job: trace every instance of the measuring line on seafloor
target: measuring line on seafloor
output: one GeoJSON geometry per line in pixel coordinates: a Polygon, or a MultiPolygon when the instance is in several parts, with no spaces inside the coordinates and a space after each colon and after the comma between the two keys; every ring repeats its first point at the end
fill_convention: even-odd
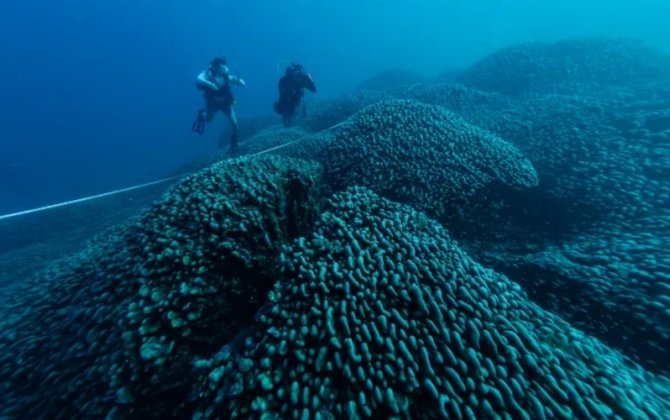
{"type": "MultiPolygon", "coordinates": [[[[98,199],[140,189],[177,179],[185,177],[193,173],[192,171],[184,174],[177,175],[142,184],[112,191],[95,195],[67,201],[59,203],[22,211],[3,215],[0,215],[0,221],[12,218],[58,208],[98,199]]],[[[336,128],[346,123],[346,121],[344,121],[317,132],[308,134],[290,142],[254,153],[244,156],[255,156],[260,155],[281,149],[300,142],[307,138],[336,128]]]]}

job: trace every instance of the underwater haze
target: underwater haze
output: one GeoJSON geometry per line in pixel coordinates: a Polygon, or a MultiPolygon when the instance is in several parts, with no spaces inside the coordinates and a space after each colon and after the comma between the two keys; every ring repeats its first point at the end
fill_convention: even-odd
{"type": "Polygon", "coordinates": [[[230,59],[230,67],[247,81],[247,87],[236,90],[238,117],[272,114],[272,103],[276,98],[277,68],[293,60],[303,63],[316,79],[320,98],[346,94],[373,73],[391,68],[403,68],[431,76],[450,69],[463,69],[497,48],[521,42],[549,41],[578,36],[621,36],[643,39],[662,49],[670,45],[670,30],[666,22],[670,7],[665,1],[461,1],[305,1],[279,2],[252,0],[242,2],[197,0],[193,2],[117,1],[112,3],[68,0],[59,3],[30,0],[0,3],[0,31],[2,62],[0,73],[0,212],[5,213],[144,182],[169,174],[185,162],[205,155],[217,147],[218,131],[227,129],[222,116],[203,138],[191,133],[189,127],[201,103],[201,96],[194,86],[194,78],[214,56],[224,54],[230,59]]]}
{"type": "Polygon", "coordinates": [[[0,311],[0,418],[211,419],[659,419],[670,419],[670,43],[670,3],[657,1],[518,1],[204,2],[149,1],[39,3],[31,1],[0,4],[0,311]]]}

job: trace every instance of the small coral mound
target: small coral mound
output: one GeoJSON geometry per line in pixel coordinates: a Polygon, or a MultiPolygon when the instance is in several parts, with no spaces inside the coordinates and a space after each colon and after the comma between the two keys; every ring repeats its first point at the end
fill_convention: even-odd
{"type": "Polygon", "coordinates": [[[308,160],[313,160],[322,153],[323,148],[332,138],[332,131],[312,132],[306,131],[298,127],[292,128],[271,128],[262,131],[247,140],[241,148],[242,153],[251,155],[258,154],[268,154],[308,160]]]}
{"type": "Polygon", "coordinates": [[[365,107],[383,100],[392,99],[391,95],[384,92],[376,91],[360,91],[353,94],[330,99],[316,99],[308,101],[306,105],[306,117],[297,119],[296,123],[305,127],[312,131],[319,131],[340,123],[365,107]]]}
{"type": "Polygon", "coordinates": [[[519,286],[493,271],[481,267],[462,252],[440,225],[406,206],[384,200],[364,188],[352,188],[333,196],[330,210],[323,214],[311,236],[297,239],[283,257],[284,274],[270,295],[271,303],[260,320],[266,325],[257,342],[240,355],[231,357],[211,370],[206,400],[201,401],[197,417],[286,418],[439,418],[608,418],[612,416],[662,418],[670,414],[669,392],[653,388],[656,378],[529,302],[519,286]]]}
{"type": "Polygon", "coordinates": [[[441,83],[439,84],[433,84],[419,85],[406,90],[402,94],[402,99],[410,99],[422,103],[441,106],[465,118],[468,122],[473,123],[470,118],[491,112],[508,110],[512,105],[512,100],[505,96],[494,93],[475,90],[458,84],[441,83]]]}
{"type": "Polygon", "coordinates": [[[670,57],[662,53],[647,47],[640,42],[627,40],[591,38],[560,41],[552,44],[538,43],[524,44],[503,49],[487,57],[466,71],[458,80],[467,86],[509,94],[519,94],[535,92],[548,92],[581,93],[589,87],[599,88],[609,85],[620,86],[642,81],[668,79],[670,74],[670,57]]]}
{"type": "Polygon", "coordinates": [[[320,172],[318,164],[277,157],[249,159],[245,158],[219,163],[186,179],[168,191],[138,222],[110,240],[96,245],[73,261],[56,267],[36,282],[33,290],[14,308],[20,315],[11,318],[3,317],[0,332],[0,376],[6,379],[0,397],[1,416],[70,418],[75,417],[183,417],[188,397],[197,378],[191,375],[193,357],[208,355],[239,332],[253,317],[279,273],[275,261],[284,242],[309,232],[317,206],[315,196],[320,172]]]}
{"type": "Polygon", "coordinates": [[[260,131],[248,139],[240,145],[240,154],[253,154],[257,153],[293,142],[294,142],[310,134],[299,127],[283,128],[284,127],[275,126],[260,131]]]}
{"type": "Polygon", "coordinates": [[[382,71],[363,81],[357,88],[357,90],[379,90],[386,91],[390,89],[406,88],[413,85],[428,82],[427,78],[413,71],[405,69],[391,69],[382,71]]]}
{"type": "Polygon", "coordinates": [[[192,356],[202,354],[208,355],[236,333],[240,327],[250,320],[262,302],[263,296],[272,285],[276,259],[282,243],[309,230],[316,208],[314,189],[319,170],[317,164],[274,157],[221,162],[184,181],[168,193],[161,203],[145,214],[136,234],[141,249],[139,258],[143,261],[139,279],[139,300],[128,307],[124,337],[128,360],[138,362],[136,367],[127,362],[119,376],[129,369],[134,373],[142,372],[138,382],[132,380],[122,389],[131,395],[143,396],[155,390],[147,386],[147,381],[165,386],[166,376],[181,372],[180,380],[184,385],[192,356]],[[136,358],[138,348],[140,359],[136,358]]]}
{"type": "Polygon", "coordinates": [[[459,212],[466,212],[477,202],[477,194],[494,184],[516,189],[537,186],[538,180],[533,165],[512,145],[492,134],[467,123],[459,117],[439,107],[403,100],[379,102],[357,113],[350,123],[338,131],[335,139],[324,148],[322,161],[330,181],[337,189],[352,185],[366,186],[384,197],[410,204],[437,217],[448,218],[459,212]]]}

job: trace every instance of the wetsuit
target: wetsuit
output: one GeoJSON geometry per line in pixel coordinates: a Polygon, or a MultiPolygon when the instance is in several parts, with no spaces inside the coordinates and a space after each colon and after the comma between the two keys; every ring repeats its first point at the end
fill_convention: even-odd
{"type": "Polygon", "coordinates": [[[278,84],[279,92],[279,99],[274,105],[275,112],[282,115],[285,126],[289,126],[297,108],[299,106],[304,94],[304,89],[308,89],[312,92],[316,92],[316,87],[314,82],[310,75],[304,72],[301,66],[290,66],[287,70],[285,75],[280,79],[278,84]]]}
{"type": "Polygon", "coordinates": [[[199,89],[203,90],[203,98],[205,101],[205,107],[199,111],[198,116],[193,125],[193,130],[200,133],[204,132],[204,124],[212,121],[217,111],[221,111],[226,117],[230,124],[231,130],[231,136],[230,143],[233,150],[237,149],[238,131],[238,126],[236,116],[233,107],[235,100],[231,87],[232,83],[239,86],[244,86],[244,82],[238,77],[227,74],[216,74],[210,70],[206,70],[199,75],[196,84],[199,89]]]}

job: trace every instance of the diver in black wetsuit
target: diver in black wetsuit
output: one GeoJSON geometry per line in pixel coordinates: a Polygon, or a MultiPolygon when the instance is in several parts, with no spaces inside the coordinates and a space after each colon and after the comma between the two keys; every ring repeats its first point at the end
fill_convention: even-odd
{"type": "Polygon", "coordinates": [[[286,70],[285,74],[281,78],[278,85],[279,89],[279,97],[278,101],[274,103],[274,111],[282,115],[284,126],[288,128],[291,124],[296,109],[300,104],[304,93],[304,89],[307,89],[314,93],[316,92],[316,85],[310,74],[306,73],[303,66],[293,62],[286,70]]]}
{"type": "Polygon", "coordinates": [[[227,65],[227,61],[225,57],[217,57],[212,60],[208,69],[199,74],[196,81],[196,87],[203,91],[203,97],[205,101],[205,108],[198,111],[198,115],[192,126],[192,131],[202,134],[206,124],[212,121],[217,111],[223,112],[230,124],[231,128],[231,138],[230,140],[231,152],[235,153],[237,148],[238,130],[238,126],[236,116],[233,107],[236,101],[232,92],[231,85],[244,86],[246,83],[240,77],[229,74],[227,65]]]}

